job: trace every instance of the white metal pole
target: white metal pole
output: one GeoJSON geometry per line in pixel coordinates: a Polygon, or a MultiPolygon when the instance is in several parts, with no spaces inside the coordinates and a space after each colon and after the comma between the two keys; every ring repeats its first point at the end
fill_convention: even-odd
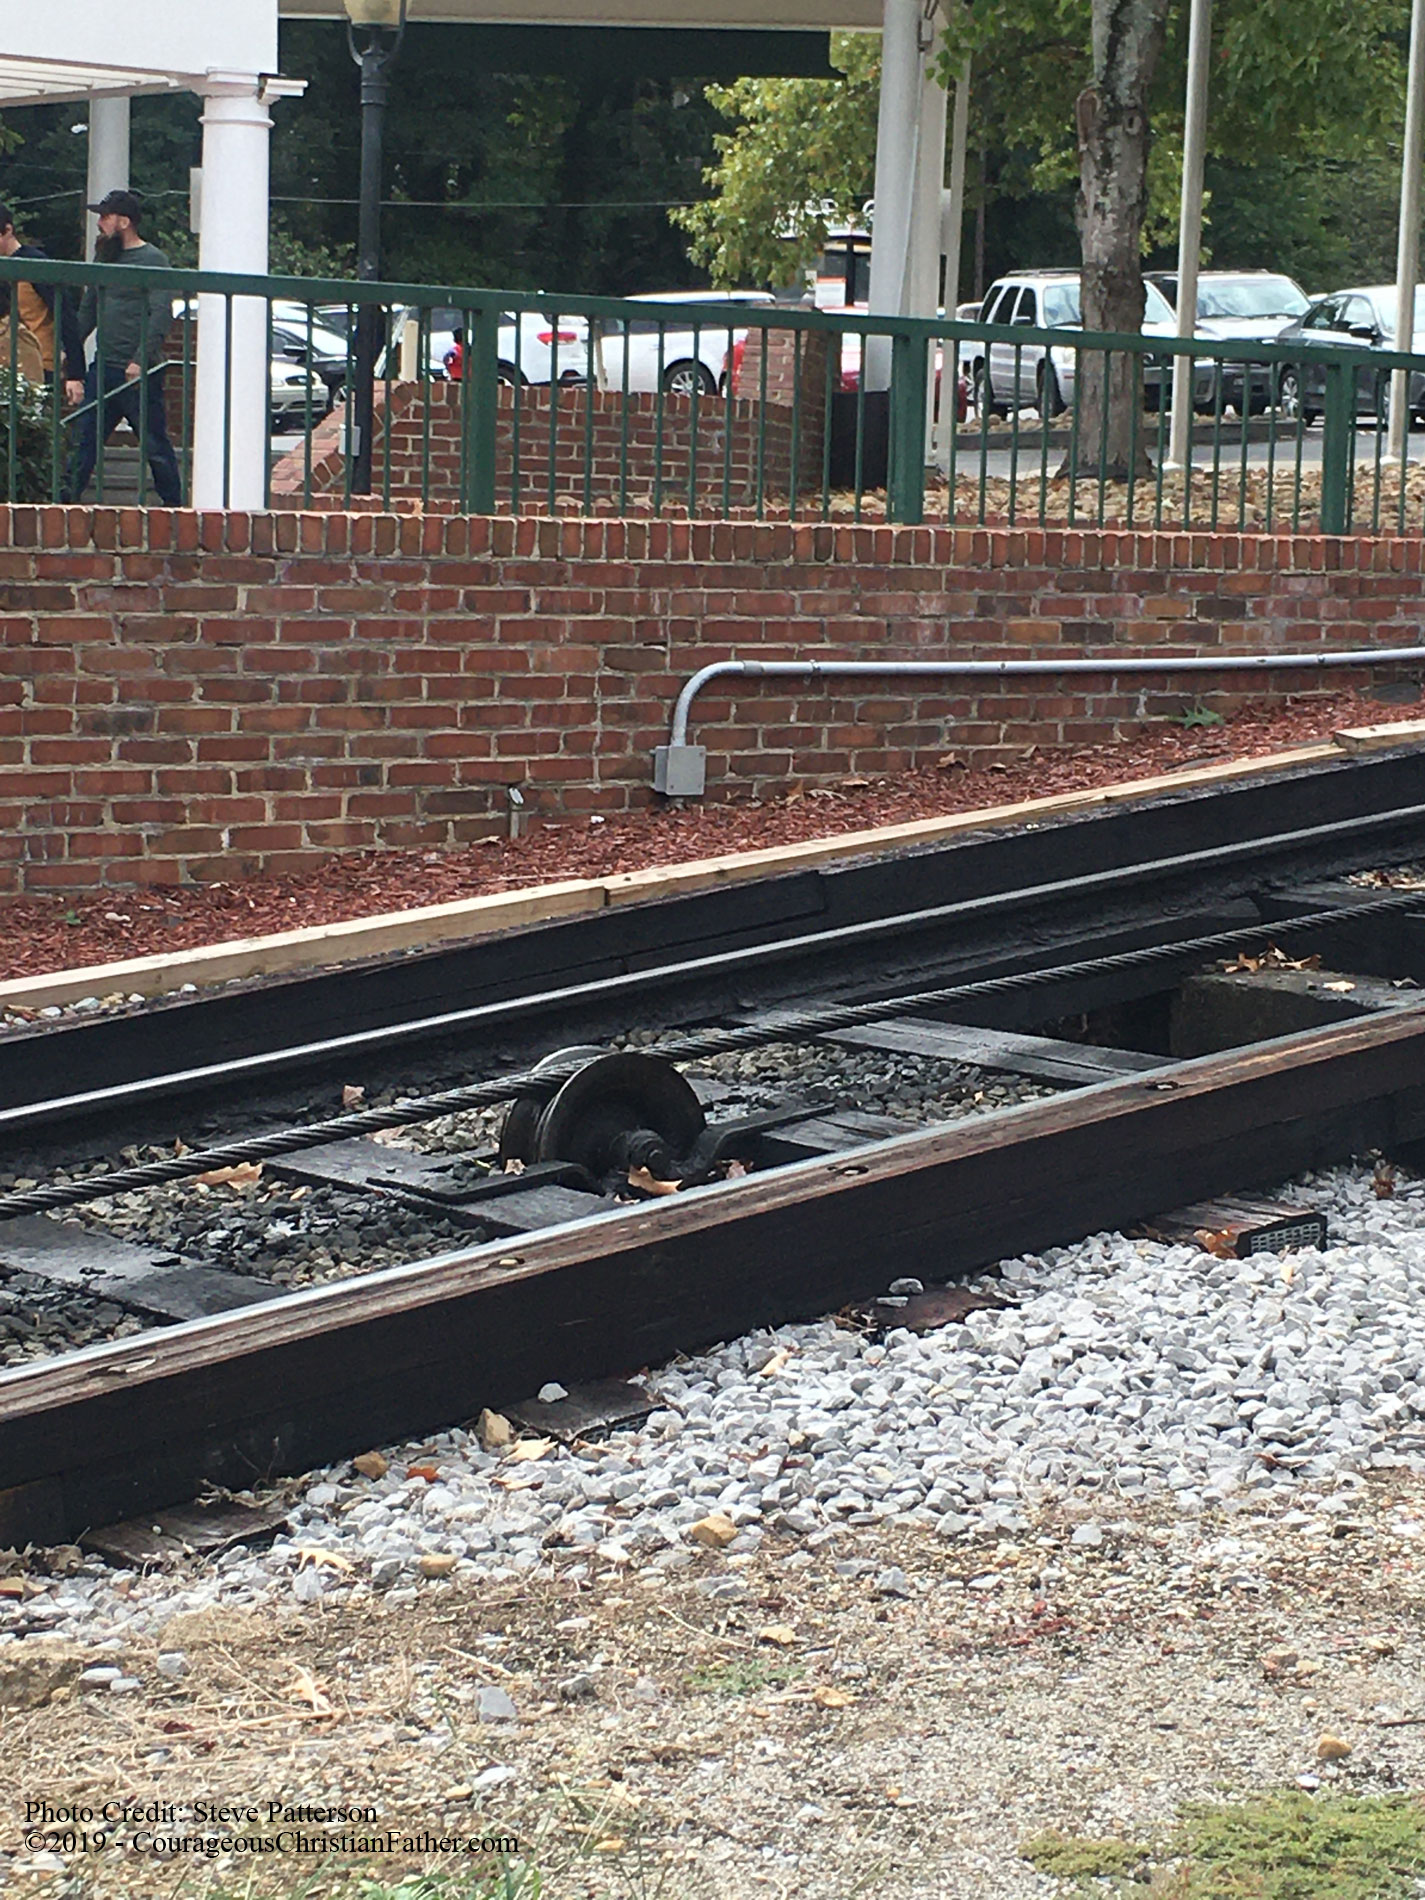
{"type": "MultiPolygon", "coordinates": [[[[943,258],[944,301],[947,317],[953,319],[958,299],[971,76],[971,65],[967,58],[956,81],[953,108],[950,117],[949,181],[941,196],[940,254],[943,258]]],[[[932,460],[949,471],[949,438],[959,422],[957,401],[958,353],[947,343],[944,347],[937,401],[933,395],[929,413],[932,417],[932,460]]]]}
{"type": "Polygon", "coordinates": [[[130,180],[131,101],[128,96],[90,95],[88,112],[86,209],[83,214],[86,258],[93,259],[98,227],[98,217],[87,209],[88,203],[97,203],[110,191],[129,188],[130,180]]]}
{"type": "MultiPolygon", "coordinates": [[[[1191,339],[1196,329],[1203,204],[1203,179],[1209,92],[1209,68],[1212,0],[1191,0],[1177,286],[1177,336],[1191,339]]],[[[1174,360],[1169,457],[1169,467],[1184,468],[1190,463],[1195,364],[1190,356],[1174,360]]]]}
{"type": "MultiPolygon", "coordinates": [[[[922,61],[919,43],[921,0],[884,0],[880,97],[879,101],[868,309],[871,314],[889,316],[905,314],[910,258],[922,94],[922,61]]],[[[867,338],[863,366],[863,386],[869,390],[886,390],[890,383],[891,353],[887,338],[867,338]]]]}
{"type": "Polygon", "coordinates": [[[945,261],[944,297],[947,315],[953,317],[958,295],[965,194],[965,178],[971,84],[971,64],[967,59],[956,81],[950,138],[949,181],[942,200],[941,251],[945,261]]]}
{"type": "MultiPolygon", "coordinates": [[[[1419,265],[1422,165],[1425,161],[1425,0],[1413,0],[1398,238],[1395,349],[1412,352],[1416,327],[1414,317],[1419,265]]],[[[1409,415],[1408,371],[1398,369],[1392,373],[1389,421],[1388,458],[1403,465],[1407,458],[1409,415]]]]}

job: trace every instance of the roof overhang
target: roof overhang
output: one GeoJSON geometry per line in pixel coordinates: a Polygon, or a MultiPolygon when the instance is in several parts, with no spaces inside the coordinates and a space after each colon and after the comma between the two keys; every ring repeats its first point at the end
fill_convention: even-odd
{"type": "Polygon", "coordinates": [[[130,95],[192,88],[214,71],[254,74],[277,72],[277,0],[150,0],[142,7],[114,4],[114,0],[50,0],[50,4],[7,8],[0,62],[0,106],[61,102],[105,93],[130,95]]]}
{"type": "MultiPolygon", "coordinates": [[[[436,22],[520,26],[559,25],[720,29],[843,30],[880,30],[883,18],[883,0],[409,0],[409,19],[417,23],[436,22]]],[[[344,0],[279,0],[279,13],[284,18],[345,18],[344,0]]]]}
{"type": "Polygon", "coordinates": [[[139,68],[102,67],[78,62],[29,60],[0,56],[0,108],[81,100],[106,93],[128,96],[182,89],[186,83],[183,77],[139,68]]]}

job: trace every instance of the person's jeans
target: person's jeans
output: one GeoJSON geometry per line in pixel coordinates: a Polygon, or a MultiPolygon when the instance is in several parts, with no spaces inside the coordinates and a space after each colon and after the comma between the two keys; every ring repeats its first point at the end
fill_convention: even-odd
{"type": "MultiPolygon", "coordinates": [[[[182,484],[177,460],[168,434],[164,398],[164,372],[160,367],[145,378],[127,380],[124,365],[104,364],[102,370],[105,392],[103,407],[103,438],[106,442],[121,420],[128,422],[136,437],[140,432],[144,405],[143,382],[147,382],[146,419],[147,429],[146,452],[159,500],[164,506],[182,506],[182,484]]],[[[85,383],[84,407],[75,424],[74,450],[67,500],[80,501],[95,469],[99,431],[98,397],[100,364],[90,364],[85,383]]]]}

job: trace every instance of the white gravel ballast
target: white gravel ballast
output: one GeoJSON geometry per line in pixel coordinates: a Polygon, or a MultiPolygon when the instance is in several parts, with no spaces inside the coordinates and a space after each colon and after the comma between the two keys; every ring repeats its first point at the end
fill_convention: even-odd
{"type": "MultiPolygon", "coordinates": [[[[1089,1545],[1135,1500],[1172,1501],[1184,1515],[1302,1501],[1320,1512],[1349,1511],[1351,1487],[1369,1467],[1425,1467],[1425,1180],[1400,1172],[1390,1198],[1378,1198],[1372,1168],[1354,1165],[1297,1181],[1292,1193],[1330,1216],[1330,1249],[1222,1260],[1193,1247],[1108,1235],[1007,1263],[979,1284],[1016,1302],[921,1337],[894,1328],[879,1342],[827,1319],[750,1336],[648,1375],[659,1406],[642,1426],[572,1450],[549,1444],[484,1450],[475,1431],[451,1431],[390,1454],[389,1470],[373,1478],[344,1463],[311,1478],[291,1509],[290,1528],[268,1551],[234,1548],[204,1578],[154,1578],[120,1619],[137,1633],[182,1610],[294,1591],[301,1601],[355,1589],[415,1590],[444,1575],[509,1579],[554,1564],[565,1577],[598,1562],[661,1573],[694,1563],[701,1543],[747,1552],[767,1537],[818,1544],[836,1529],[892,1522],[956,1538],[1025,1528],[1029,1513],[1073,1494],[1090,1506],[1073,1538],[1089,1545]]],[[[79,1630],[119,1609],[89,1565],[48,1592],[56,1630],[79,1630]]],[[[697,1584],[712,1594],[742,1591],[735,1570],[720,1569],[697,1584]]]]}

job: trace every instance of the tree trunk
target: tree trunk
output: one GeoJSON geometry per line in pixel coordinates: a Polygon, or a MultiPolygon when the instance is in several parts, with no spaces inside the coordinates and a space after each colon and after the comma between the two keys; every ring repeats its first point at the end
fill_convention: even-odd
{"type": "MultiPolygon", "coordinates": [[[[1082,321],[1085,332],[1137,333],[1145,310],[1140,241],[1147,201],[1147,163],[1150,141],[1147,100],[1164,39],[1169,0],[1093,0],[1093,81],[1076,102],[1081,181],[1076,210],[1082,249],[1082,321]]],[[[1077,469],[1073,450],[1059,473],[1123,481],[1151,468],[1138,423],[1142,399],[1142,359],[1133,353],[1086,353],[1081,360],[1078,393],[1077,469]]]]}

